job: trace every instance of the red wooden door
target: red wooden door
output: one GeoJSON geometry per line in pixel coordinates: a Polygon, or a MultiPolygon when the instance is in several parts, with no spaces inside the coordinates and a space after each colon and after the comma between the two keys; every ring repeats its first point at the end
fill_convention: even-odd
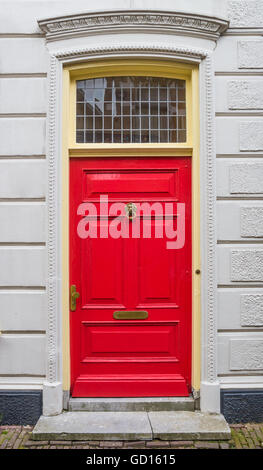
{"type": "Polygon", "coordinates": [[[80,295],[75,312],[70,312],[71,338],[71,374],[72,384],[71,393],[75,397],[188,396],[190,391],[191,363],[191,158],[99,158],[95,159],[73,158],[70,163],[70,284],[75,286],[80,295]],[[175,228],[178,221],[178,203],[185,203],[185,244],[179,249],[167,249],[167,234],[162,237],[158,231],[166,222],[175,228]],[[114,238],[106,235],[110,224],[114,224],[114,208],[116,203],[121,203],[119,213],[125,236],[114,238]],[[149,211],[143,218],[141,209],[137,210],[134,220],[129,220],[124,204],[130,202],[137,207],[142,203],[157,204],[156,213],[149,211]],[[113,316],[116,311],[127,312],[147,311],[148,319],[117,319],[113,316]],[[152,230],[150,238],[144,238],[141,233],[136,237],[130,236],[135,225],[142,227],[143,222],[147,230],[152,230]],[[84,238],[80,229],[97,227],[97,236],[84,238]],[[101,195],[108,195],[108,207],[99,205],[101,195]],[[96,210],[87,212],[83,203],[92,203],[96,210]],[[165,221],[161,216],[166,203],[170,203],[165,221]],[[84,214],[90,216],[84,220],[84,214]],[[96,212],[101,216],[96,219],[96,212]]]}

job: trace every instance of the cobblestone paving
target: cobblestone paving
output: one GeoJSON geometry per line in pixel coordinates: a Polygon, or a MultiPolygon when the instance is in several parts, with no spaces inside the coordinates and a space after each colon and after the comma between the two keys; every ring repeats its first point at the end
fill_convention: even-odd
{"type": "Polygon", "coordinates": [[[115,448],[148,449],[182,449],[180,448],[190,449],[263,449],[263,423],[259,424],[248,423],[250,424],[237,424],[231,425],[231,432],[232,436],[230,441],[162,441],[158,440],[148,441],[33,441],[31,436],[32,426],[0,426],[0,449],[99,449],[106,448],[111,449],[115,448]]]}

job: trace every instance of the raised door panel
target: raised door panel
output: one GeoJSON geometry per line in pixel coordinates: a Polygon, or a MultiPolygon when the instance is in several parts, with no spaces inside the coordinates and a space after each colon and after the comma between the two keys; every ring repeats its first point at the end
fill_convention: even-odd
{"type": "Polygon", "coordinates": [[[72,159],[71,164],[71,282],[81,292],[76,311],[71,313],[72,396],[87,396],[187,396],[190,390],[191,340],[191,181],[189,158],[177,158],[129,159],[110,158],[106,159],[72,159]],[[185,203],[186,213],[185,242],[180,249],[168,249],[170,234],[178,230],[179,202],[185,203]],[[148,315],[144,320],[115,320],[114,311],[135,311],[144,309],[148,315]],[[80,239],[77,234],[77,226],[81,220],[96,225],[97,236],[80,239]],[[126,229],[120,237],[105,236],[114,221],[114,215],[120,216],[118,225],[126,229]],[[97,212],[98,220],[89,212],[79,210],[79,204],[93,204],[97,212]],[[135,218],[129,221],[125,207],[128,202],[133,202],[136,207],[135,218]],[[100,200],[101,195],[109,197],[107,203],[101,209],[100,200]],[[116,213],[116,201],[120,207],[116,213]]]}

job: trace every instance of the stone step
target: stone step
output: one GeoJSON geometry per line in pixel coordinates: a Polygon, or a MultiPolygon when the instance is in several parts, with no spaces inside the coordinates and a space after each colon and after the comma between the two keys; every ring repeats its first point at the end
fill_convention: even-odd
{"type": "Polygon", "coordinates": [[[211,414],[207,414],[195,411],[172,411],[142,412],[138,411],[132,412],[81,412],[64,412],[60,415],[48,417],[41,416],[33,430],[32,436],[34,440],[112,440],[150,440],[154,439],[167,440],[221,440],[230,439],[230,429],[222,415],[211,414]]]}
{"type": "Polygon", "coordinates": [[[147,412],[154,411],[194,411],[195,407],[194,399],[191,397],[153,397],[139,398],[70,398],[69,403],[69,411],[78,411],[101,412],[120,412],[143,411],[147,412]]]}

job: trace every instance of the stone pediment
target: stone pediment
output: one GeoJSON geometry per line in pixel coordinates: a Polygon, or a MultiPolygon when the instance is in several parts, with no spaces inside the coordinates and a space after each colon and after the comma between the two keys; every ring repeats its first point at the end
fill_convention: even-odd
{"type": "Polygon", "coordinates": [[[96,12],[53,18],[38,21],[40,28],[45,34],[48,41],[51,41],[92,34],[100,34],[122,32],[161,32],[171,34],[177,34],[202,37],[208,39],[215,40],[228,28],[228,22],[220,18],[216,18],[192,14],[161,11],[132,11],[123,11],[96,12]]]}

